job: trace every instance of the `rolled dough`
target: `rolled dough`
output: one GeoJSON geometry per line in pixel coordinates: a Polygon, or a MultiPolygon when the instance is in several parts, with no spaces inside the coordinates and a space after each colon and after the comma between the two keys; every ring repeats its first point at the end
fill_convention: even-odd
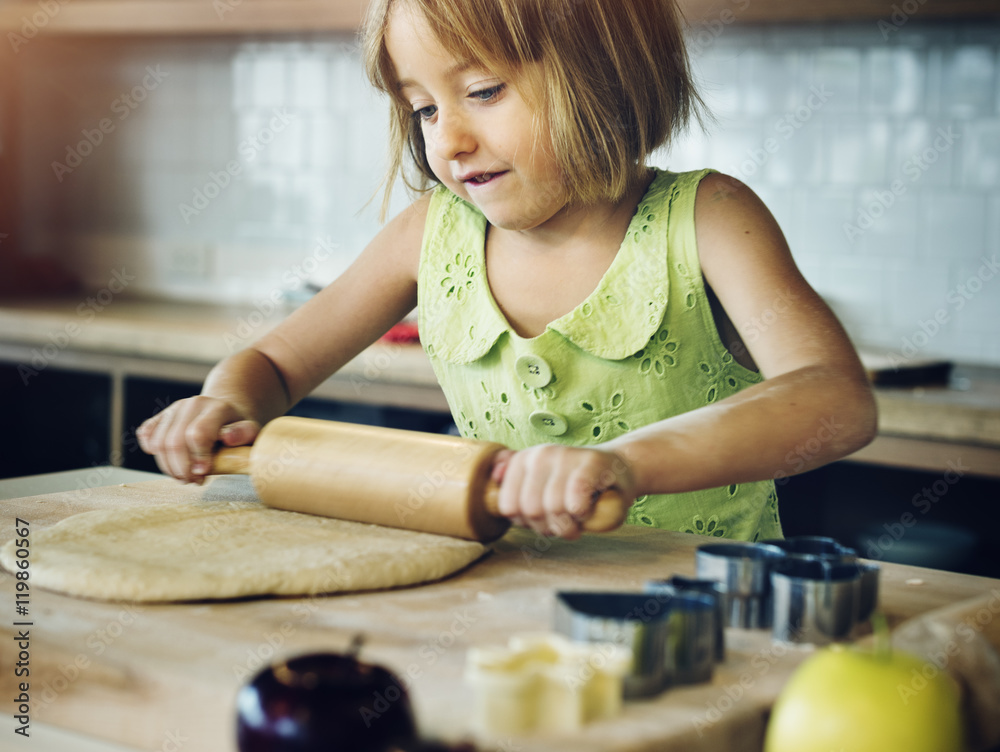
{"type": "MultiPolygon", "coordinates": [[[[478,542],[272,509],[255,502],[198,502],[84,512],[31,535],[30,577],[34,586],[88,598],[137,601],[171,601],[233,598],[260,595],[305,595],[397,587],[436,580],[458,571],[483,556],[489,548],[478,542]]],[[[14,540],[0,549],[0,565],[15,572],[14,540]]]]}

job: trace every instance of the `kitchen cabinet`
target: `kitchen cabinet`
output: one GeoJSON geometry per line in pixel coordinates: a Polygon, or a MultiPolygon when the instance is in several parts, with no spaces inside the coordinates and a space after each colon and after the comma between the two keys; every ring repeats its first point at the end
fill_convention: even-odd
{"type": "Polygon", "coordinates": [[[3,417],[4,430],[0,434],[0,477],[32,475],[46,472],[105,464],[111,450],[108,423],[111,412],[111,380],[107,374],[52,369],[25,383],[16,366],[0,363],[0,413],[3,417]]]}
{"type": "MultiPolygon", "coordinates": [[[[0,361],[39,370],[55,369],[104,374],[111,378],[111,448],[120,448],[125,427],[125,389],[127,380],[165,380],[196,390],[214,364],[262,333],[282,319],[283,312],[265,318],[252,306],[117,299],[96,313],[72,298],[56,298],[0,304],[0,361]]],[[[959,460],[970,475],[1000,481],[1000,370],[988,368],[959,368],[952,387],[877,388],[881,433],[874,443],[850,457],[854,462],[942,473],[959,460]]],[[[447,414],[448,407],[429,362],[419,346],[379,343],[359,355],[314,392],[313,397],[347,404],[370,405],[447,414]]],[[[151,395],[142,409],[148,415],[162,408],[151,395]]],[[[184,396],[179,385],[171,397],[184,396]]]]}
{"type": "MultiPolygon", "coordinates": [[[[115,299],[98,310],[77,299],[62,298],[0,305],[0,413],[25,430],[7,433],[13,453],[5,460],[0,456],[0,476],[47,472],[108,463],[138,469],[155,469],[155,463],[138,449],[134,431],[139,424],[174,401],[196,394],[212,366],[235,350],[249,343],[247,331],[257,337],[280,320],[280,314],[266,320],[255,307],[115,299]],[[52,444],[61,435],[71,436],[82,447],[67,446],[64,458],[54,451],[39,455],[37,447],[52,444]]],[[[452,423],[447,404],[429,364],[419,347],[385,343],[374,345],[325,382],[292,414],[438,432],[452,423]]]]}
{"type": "MultiPolygon", "coordinates": [[[[353,32],[360,26],[367,0],[73,0],[50,0],[40,3],[35,0],[14,0],[0,6],[0,30],[25,36],[38,34],[55,35],[109,34],[202,35],[273,33],[353,32]]],[[[896,7],[880,0],[716,0],[678,0],[684,14],[691,23],[740,23],[831,20],[890,19],[896,7]]],[[[909,0],[897,4],[906,16],[917,13],[921,19],[1000,16],[997,0],[909,0]],[[908,3],[913,5],[912,13],[907,11],[908,3]]]]}

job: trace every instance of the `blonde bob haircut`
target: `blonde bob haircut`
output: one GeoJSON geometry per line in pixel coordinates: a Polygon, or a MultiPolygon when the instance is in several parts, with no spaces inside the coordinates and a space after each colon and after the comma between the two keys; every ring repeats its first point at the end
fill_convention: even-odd
{"type": "MultiPolygon", "coordinates": [[[[384,42],[393,4],[403,2],[422,12],[441,45],[458,60],[467,61],[514,81],[528,63],[539,63],[540,79],[530,91],[522,91],[548,126],[552,142],[548,146],[562,170],[569,202],[585,204],[622,198],[643,174],[647,156],[685,128],[692,115],[698,116],[701,102],[693,84],[678,12],[674,0],[372,0],[363,31],[364,62],[371,84],[391,97],[390,149],[383,207],[384,215],[392,186],[400,175],[411,190],[422,192],[438,182],[428,163],[420,122],[398,90],[396,73],[384,42]],[[415,179],[408,175],[407,152],[416,170],[415,179]]],[[[535,132],[543,132],[536,117],[535,132]]]]}

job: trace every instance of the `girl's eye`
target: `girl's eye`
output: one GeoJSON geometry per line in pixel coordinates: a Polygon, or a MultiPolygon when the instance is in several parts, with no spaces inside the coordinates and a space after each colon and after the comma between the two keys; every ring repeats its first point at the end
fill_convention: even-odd
{"type": "Polygon", "coordinates": [[[437,105],[429,105],[422,108],[415,110],[413,114],[415,118],[424,121],[430,120],[437,112],[437,105]]]}
{"type": "MultiPolygon", "coordinates": [[[[495,85],[468,94],[468,98],[480,103],[491,103],[497,101],[501,96],[507,85],[503,83],[495,85]]],[[[437,105],[427,105],[413,111],[413,117],[422,122],[427,122],[433,119],[437,113],[438,109],[437,105]]]]}
{"type": "Polygon", "coordinates": [[[492,102],[497,100],[505,88],[506,84],[502,83],[470,93],[469,97],[483,102],[492,102]]]}

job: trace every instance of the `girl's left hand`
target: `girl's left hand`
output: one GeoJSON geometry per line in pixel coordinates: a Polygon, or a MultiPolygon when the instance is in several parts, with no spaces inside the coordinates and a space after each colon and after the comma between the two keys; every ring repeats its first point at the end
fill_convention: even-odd
{"type": "Polygon", "coordinates": [[[501,450],[494,461],[492,478],[500,484],[499,511],[516,525],[530,528],[540,534],[574,540],[580,537],[584,524],[592,513],[595,501],[601,493],[614,487],[629,507],[635,499],[635,484],[631,468],[622,456],[615,452],[594,447],[577,447],[549,444],[535,446],[522,450],[501,450]]]}

